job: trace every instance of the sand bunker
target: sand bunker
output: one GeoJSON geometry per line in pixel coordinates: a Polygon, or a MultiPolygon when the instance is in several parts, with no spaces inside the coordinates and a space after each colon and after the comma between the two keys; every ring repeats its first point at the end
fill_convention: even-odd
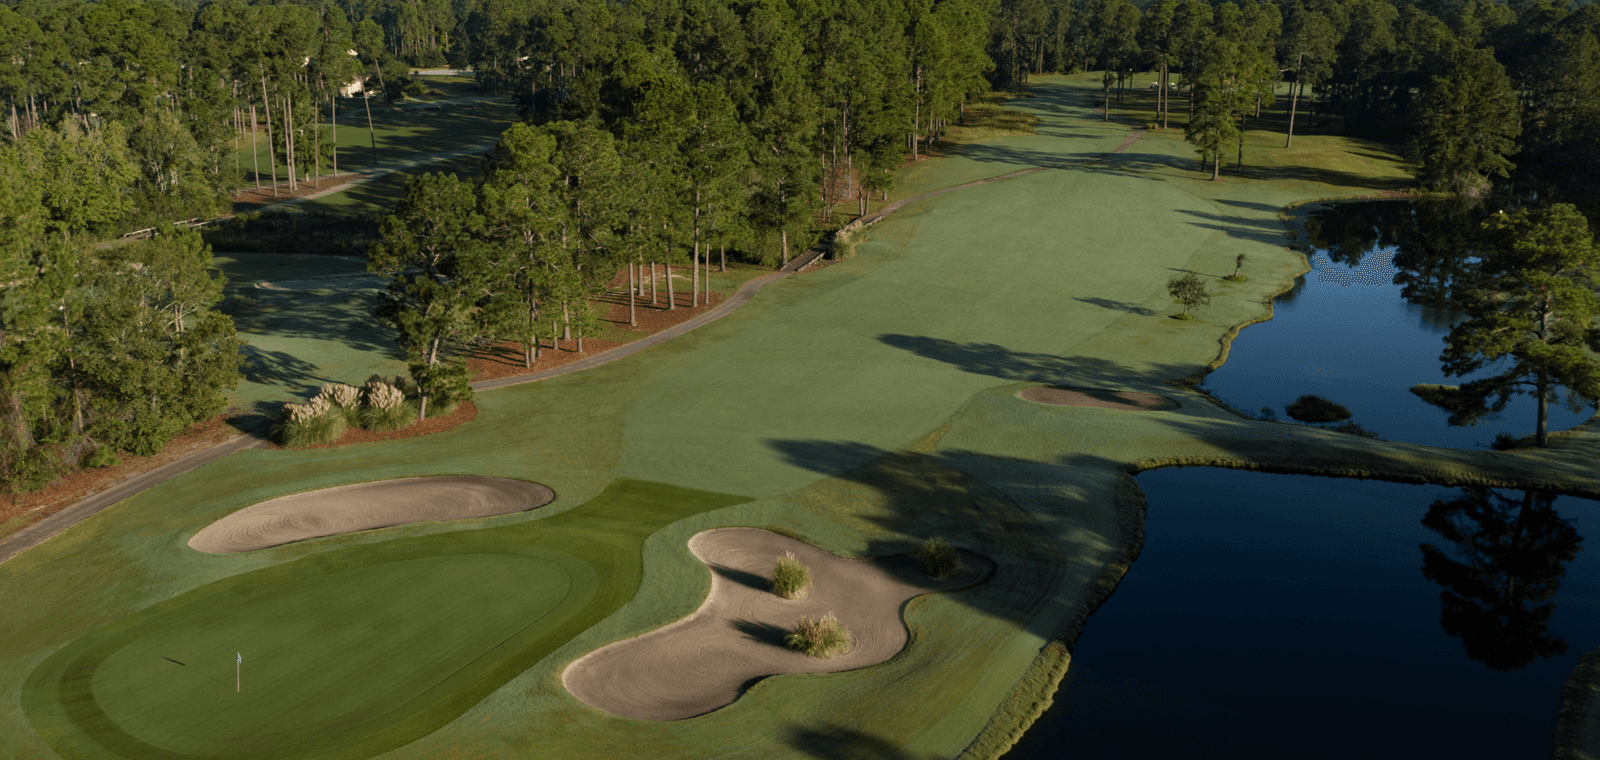
{"type": "Polygon", "coordinates": [[[879,562],[841,559],[804,543],[768,531],[744,528],[725,528],[699,533],[689,541],[689,549],[712,570],[712,587],[702,607],[688,617],[650,633],[598,649],[572,663],[562,674],[565,688],[587,704],[624,717],[651,720],[676,720],[704,714],[733,702],[745,689],[764,676],[789,673],[824,673],[851,670],[883,662],[901,651],[909,637],[900,613],[904,601],[921,594],[970,586],[987,578],[994,565],[979,556],[962,551],[965,568],[954,577],[939,582],[923,574],[908,556],[879,562]],[[815,617],[833,612],[851,634],[852,648],[847,654],[825,660],[787,650],[782,639],[802,615],[815,617]],[[807,599],[784,601],[768,590],[768,577],[777,557],[790,550],[809,568],[814,586],[807,599]]]}
{"type": "Polygon", "coordinates": [[[206,553],[231,553],[264,548],[302,540],[416,522],[444,521],[494,516],[532,509],[549,503],[555,496],[546,486],[523,481],[488,477],[450,476],[399,479],[348,485],[289,495],[251,505],[209,525],[189,540],[190,547],[206,553]]]}
{"type": "Polygon", "coordinates": [[[1089,407],[1133,411],[1155,411],[1176,409],[1180,406],[1177,402],[1162,396],[1142,392],[1079,388],[1059,386],[1035,386],[1021,391],[1018,395],[1025,400],[1052,405],[1089,407]]]}

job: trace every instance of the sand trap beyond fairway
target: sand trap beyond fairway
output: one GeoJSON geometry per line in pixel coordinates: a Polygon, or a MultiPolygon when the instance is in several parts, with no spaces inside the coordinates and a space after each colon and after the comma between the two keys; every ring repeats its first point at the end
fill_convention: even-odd
{"type": "Polygon", "coordinates": [[[231,553],[270,547],[301,540],[410,523],[488,517],[532,509],[549,503],[555,497],[551,489],[533,482],[490,477],[446,476],[397,479],[348,485],[288,495],[248,506],[212,523],[190,539],[189,546],[206,553],[231,553]]]}
{"type": "Polygon", "coordinates": [[[904,601],[925,593],[963,588],[987,579],[994,567],[987,559],[962,551],[964,570],[941,582],[924,575],[909,556],[876,561],[847,560],[773,532],[748,528],[724,528],[698,533],[687,546],[712,571],[712,586],[703,605],[691,615],[650,633],[603,647],[573,662],[563,673],[563,683],[571,693],[592,706],[625,717],[650,720],[675,720],[697,716],[727,705],[763,676],[790,673],[829,673],[861,668],[886,661],[904,647],[909,636],[900,614],[904,601]],[[803,615],[815,617],[832,612],[850,632],[852,648],[847,654],[825,660],[787,650],[782,639],[803,615]],[[787,601],[768,591],[768,579],[777,557],[792,551],[810,570],[814,586],[806,599],[787,601]]]}

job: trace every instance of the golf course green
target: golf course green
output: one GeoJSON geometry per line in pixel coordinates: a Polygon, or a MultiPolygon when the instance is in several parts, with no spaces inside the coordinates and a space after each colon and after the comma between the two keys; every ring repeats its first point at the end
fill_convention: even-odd
{"type": "MultiPolygon", "coordinates": [[[[768,284],[749,304],[688,334],[592,370],[480,394],[477,419],[443,433],[389,442],[303,451],[248,449],[151,488],[0,565],[0,755],[24,758],[616,758],[996,758],[1051,700],[1079,630],[1139,553],[1143,502],[1129,474],[1159,466],[1205,465],[1442,482],[1537,483],[1570,493],[1600,494],[1593,424],[1559,436],[1549,451],[1508,453],[1436,449],[1248,418],[1216,405],[1185,384],[1221,360],[1239,327],[1270,317],[1270,299],[1308,267],[1279,213],[1307,199],[1380,194],[1407,184],[1403,163],[1388,146],[1335,136],[1300,134],[1287,152],[1280,135],[1251,131],[1245,171],[1212,183],[1178,130],[1146,133],[1114,155],[1134,131],[1092,112],[1099,75],[1036,78],[1031,97],[1009,105],[1039,115],[1038,134],[985,141],[905,169],[903,187],[918,192],[1044,165],[1046,170],[917,201],[871,229],[853,259],[768,284]],[[974,589],[917,597],[902,610],[911,641],[889,661],[850,672],[762,678],[726,707],[683,721],[632,721],[586,705],[562,688],[560,672],[586,653],[682,619],[705,601],[712,577],[686,546],[696,532],[734,526],[768,528],[844,557],[902,555],[934,535],[996,562],[993,579],[974,589]],[[358,482],[432,474],[516,478],[548,485],[558,498],[539,510],[468,521],[412,524],[220,556],[188,547],[195,532],[240,508],[283,495],[358,482]],[[1018,394],[1035,385],[1165,397],[1174,403],[1140,411],[1033,403],[1018,394]],[[1214,299],[1183,322],[1165,284],[1187,272],[1203,278],[1214,299]],[[1241,253],[1248,282],[1225,282],[1241,253]],[[234,652],[243,652],[241,692],[231,678],[234,652]]],[[[296,370],[293,340],[330,340],[364,353],[372,332],[353,318],[320,335],[285,334],[276,385],[311,385],[316,369],[296,370]]]]}

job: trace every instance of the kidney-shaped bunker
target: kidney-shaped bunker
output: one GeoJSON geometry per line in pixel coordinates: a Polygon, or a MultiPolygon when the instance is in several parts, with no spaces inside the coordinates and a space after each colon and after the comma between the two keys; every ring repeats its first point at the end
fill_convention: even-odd
{"type": "Polygon", "coordinates": [[[259,549],[307,539],[410,523],[489,517],[533,509],[549,503],[555,495],[544,485],[512,479],[466,476],[445,476],[398,479],[341,486],[283,496],[249,506],[208,525],[189,540],[190,547],[206,553],[230,553],[259,549]]]}

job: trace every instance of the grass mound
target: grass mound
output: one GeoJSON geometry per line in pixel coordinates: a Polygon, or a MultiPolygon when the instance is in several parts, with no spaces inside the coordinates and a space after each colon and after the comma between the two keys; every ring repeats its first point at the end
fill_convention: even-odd
{"type": "Polygon", "coordinates": [[[796,627],[785,639],[787,646],[791,649],[813,657],[828,658],[844,654],[850,650],[850,642],[849,633],[842,624],[833,614],[829,613],[817,619],[806,617],[801,618],[796,627]]]}
{"type": "Polygon", "coordinates": [[[784,556],[778,558],[772,572],[773,591],[782,598],[791,600],[803,598],[807,595],[811,586],[811,581],[808,568],[803,564],[790,552],[785,552],[784,556]]]}
{"type": "Polygon", "coordinates": [[[1319,396],[1308,394],[1302,396],[1287,406],[1286,411],[1291,418],[1301,422],[1311,424],[1347,421],[1353,416],[1348,408],[1319,396]]]}
{"type": "Polygon", "coordinates": [[[933,537],[926,540],[919,548],[916,554],[917,562],[922,571],[935,579],[944,579],[953,575],[961,569],[961,560],[955,549],[942,537],[933,537]]]}

